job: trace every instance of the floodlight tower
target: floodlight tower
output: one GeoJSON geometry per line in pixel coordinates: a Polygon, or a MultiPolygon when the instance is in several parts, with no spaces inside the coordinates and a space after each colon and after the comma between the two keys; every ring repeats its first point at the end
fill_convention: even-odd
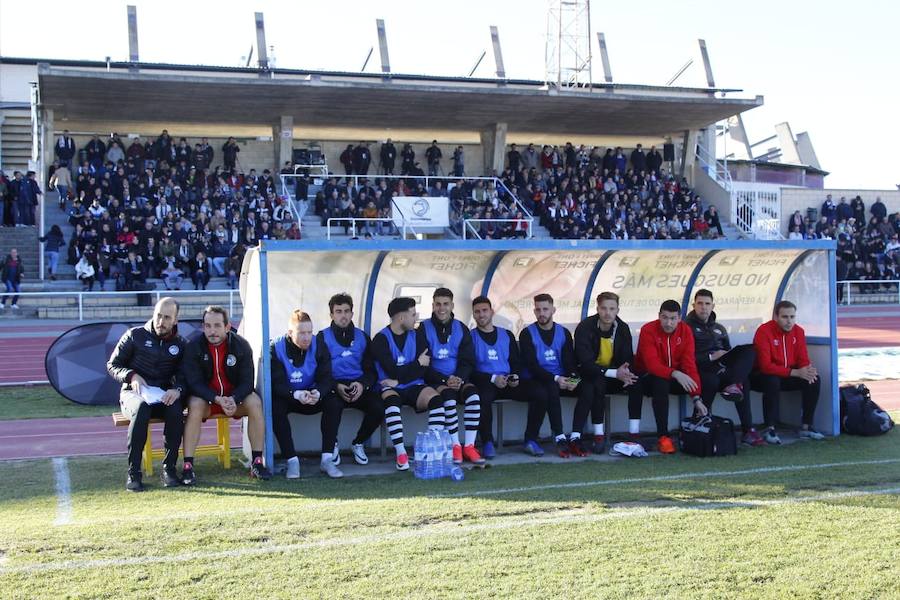
{"type": "Polygon", "coordinates": [[[547,85],[562,89],[569,88],[592,88],[591,68],[590,0],[548,0],[547,32],[545,49],[546,81],[547,85]]]}

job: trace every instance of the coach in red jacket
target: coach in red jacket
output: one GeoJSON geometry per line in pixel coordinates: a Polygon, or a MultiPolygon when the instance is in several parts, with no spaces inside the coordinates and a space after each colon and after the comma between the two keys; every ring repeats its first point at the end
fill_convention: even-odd
{"type": "MultiPolygon", "coordinates": [[[[635,370],[641,377],[644,395],[651,397],[657,426],[658,448],[661,453],[675,453],[675,446],[668,433],[669,394],[689,394],[694,402],[695,412],[705,415],[707,410],[700,397],[701,392],[700,379],[696,365],[694,340],[691,328],[681,321],[681,306],[676,300],[666,300],[660,307],[658,320],[648,323],[641,329],[635,362],[635,370]]],[[[628,420],[630,434],[637,434],[640,418],[628,420]]]]}
{"type": "Polygon", "coordinates": [[[781,301],[776,305],[772,320],[761,325],[754,334],[754,345],[756,352],[756,362],[751,379],[751,386],[753,390],[762,392],[766,429],[762,436],[768,444],[782,444],[775,430],[779,417],[780,391],[800,391],[802,398],[802,426],[798,436],[802,438],[820,440],[825,436],[811,428],[820,392],[820,380],[816,369],[812,364],[808,354],[804,330],[796,322],[796,306],[788,301],[781,301]]]}

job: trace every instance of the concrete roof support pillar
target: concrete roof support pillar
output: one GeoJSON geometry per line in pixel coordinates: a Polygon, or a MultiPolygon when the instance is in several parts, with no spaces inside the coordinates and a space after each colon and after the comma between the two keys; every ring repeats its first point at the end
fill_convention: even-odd
{"type": "Polygon", "coordinates": [[[273,127],[273,136],[275,156],[275,167],[274,172],[277,173],[284,165],[288,161],[292,161],[293,137],[293,127],[294,123],[293,116],[289,115],[282,115],[278,124],[273,127]]]}
{"type": "Polygon", "coordinates": [[[776,125],[775,128],[782,154],[782,162],[792,164],[802,164],[800,158],[798,148],[791,130],[790,126],[787,122],[783,122],[776,125]]]}
{"type": "Polygon", "coordinates": [[[507,133],[507,123],[495,123],[490,127],[483,129],[480,133],[481,144],[483,149],[484,161],[485,175],[498,175],[504,170],[506,141],[507,133]]]}
{"type": "Polygon", "coordinates": [[[679,179],[684,177],[686,172],[692,169],[695,158],[695,152],[699,137],[699,131],[695,130],[685,130],[683,133],[681,153],[681,158],[679,170],[679,179]]]}
{"type": "Polygon", "coordinates": [[[132,5],[127,5],[127,12],[128,35],[129,41],[129,63],[131,63],[129,67],[129,72],[138,72],[137,64],[139,61],[139,52],[137,22],[137,13],[136,6],[132,5]]]}

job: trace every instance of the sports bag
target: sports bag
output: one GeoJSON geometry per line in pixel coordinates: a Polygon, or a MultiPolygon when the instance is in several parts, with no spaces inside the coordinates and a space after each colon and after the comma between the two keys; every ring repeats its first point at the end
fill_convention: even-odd
{"type": "Polygon", "coordinates": [[[853,435],[871,436],[884,434],[894,427],[894,423],[889,415],[872,400],[869,389],[863,383],[855,386],[845,386],[840,388],[840,400],[841,428],[843,432],[853,435]]]}
{"type": "Polygon", "coordinates": [[[735,437],[733,422],[729,419],[713,415],[685,418],[681,424],[681,433],[679,439],[679,445],[682,452],[700,457],[733,455],[737,453],[737,445],[735,437]]]}

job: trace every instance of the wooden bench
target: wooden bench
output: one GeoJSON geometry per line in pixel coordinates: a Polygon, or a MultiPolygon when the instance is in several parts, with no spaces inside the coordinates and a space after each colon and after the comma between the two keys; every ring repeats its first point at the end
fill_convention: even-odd
{"type": "MultiPolygon", "coordinates": [[[[203,445],[198,445],[195,451],[195,456],[216,456],[220,464],[227,469],[231,466],[230,424],[231,418],[221,413],[208,418],[216,421],[217,429],[217,444],[203,445]]],[[[148,424],[147,439],[143,451],[143,466],[148,476],[153,476],[153,460],[163,458],[165,454],[164,449],[152,449],[152,430],[148,424]]],[[[112,416],[115,427],[127,427],[131,420],[120,412],[114,412],[112,416]]],[[[152,418],[149,423],[163,423],[162,419],[152,418]]],[[[183,446],[178,451],[183,457],[183,446]]]]}

